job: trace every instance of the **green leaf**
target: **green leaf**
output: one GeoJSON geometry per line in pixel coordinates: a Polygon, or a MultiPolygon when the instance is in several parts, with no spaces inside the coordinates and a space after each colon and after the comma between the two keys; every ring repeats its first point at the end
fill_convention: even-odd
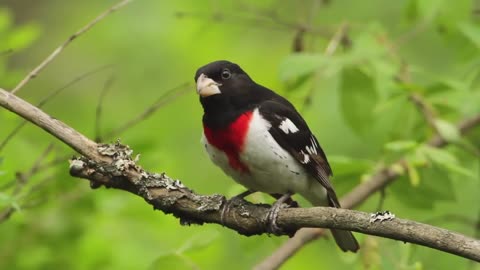
{"type": "Polygon", "coordinates": [[[406,162],[407,170],[410,182],[413,187],[417,187],[420,183],[420,177],[418,172],[415,166],[414,166],[408,162],[406,162]]]}
{"type": "Polygon", "coordinates": [[[2,192],[0,192],[0,203],[4,203],[10,201],[11,196],[6,193],[2,192]]]}
{"type": "Polygon", "coordinates": [[[407,96],[404,91],[393,95],[383,100],[378,102],[373,110],[374,114],[386,113],[393,108],[399,103],[405,100],[407,96]]]}
{"type": "Polygon", "coordinates": [[[455,156],[450,153],[446,150],[433,147],[426,145],[419,149],[423,153],[427,156],[427,158],[436,163],[440,165],[444,165],[450,163],[456,163],[458,162],[455,156]]]}
{"type": "Polygon", "coordinates": [[[416,270],[422,270],[424,269],[423,264],[421,261],[416,261],[413,265],[413,269],[416,270]]]}
{"type": "Polygon", "coordinates": [[[17,211],[18,212],[22,211],[21,210],[21,207],[19,203],[15,201],[12,201],[11,203],[11,207],[17,211]]]}
{"type": "Polygon", "coordinates": [[[0,207],[12,207],[17,210],[20,210],[20,206],[18,202],[17,203],[17,198],[6,193],[1,193],[0,191],[0,207]]]}
{"type": "Polygon", "coordinates": [[[185,242],[177,251],[177,253],[183,253],[192,250],[199,250],[205,248],[218,238],[218,232],[216,231],[211,230],[207,230],[199,234],[197,234],[192,237],[185,242]]]}
{"type": "Polygon", "coordinates": [[[447,121],[440,119],[434,119],[434,124],[440,136],[449,142],[456,142],[460,141],[461,137],[460,133],[454,124],[450,123],[447,121]]]}
{"type": "Polygon", "coordinates": [[[444,168],[445,168],[454,173],[457,173],[467,177],[471,179],[475,179],[477,177],[474,171],[468,169],[459,165],[456,163],[447,163],[449,164],[444,164],[444,168]]]}
{"type": "Polygon", "coordinates": [[[415,21],[418,19],[419,15],[417,0],[409,0],[406,6],[405,12],[406,18],[410,21],[415,21]]]}
{"type": "Polygon", "coordinates": [[[340,101],[342,114],[346,122],[354,131],[364,135],[368,132],[374,120],[373,110],[378,98],[375,88],[374,79],[357,68],[345,68],[342,72],[341,76],[340,97],[340,101]]]}
{"type": "Polygon", "coordinates": [[[471,23],[460,23],[458,27],[461,33],[465,35],[465,37],[469,39],[479,50],[480,48],[480,31],[479,27],[471,23]]]}
{"type": "Polygon", "coordinates": [[[418,179],[423,179],[419,181],[417,186],[413,186],[411,180],[406,179],[406,177],[402,177],[393,184],[391,189],[393,194],[398,200],[407,205],[416,208],[422,208],[429,209],[433,207],[436,202],[441,201],[451,201],[455,199],[453,184],[448,174],[445,173],[443,169],[438,166],[431,166],[433,167],[423,169],[418,171],[418,179]]]}
{"type": "Polygon", "coordinates": [[[390,168],[392,170],[396,173],[400,175],[406,174],[405,173],[405,169],[403,165],[402,167],[402,165],[398,163],[395,163],[391,165],[390,168]]]}
{"type": "Polygon", "coordinates": [[[7,9],[1,8],[0,9],[0,33],[7,30],[11,25],[12,19],[12,17],[10,13],[7,9]]]}
{"type": "Polygon", "coordinates": [[[297,54],[288,55],[280,65],[279,70],[279,76],[281,81],[288,82],[295,81],[309,76],[320,67],[326,65],[327,61],[326,57],[322,55],[318,54],[312,54],[301,53],[297,54]]]}
{"type": "Polygon", "coordinates": [[[354,159],[349,157],[341,156],[330,156],[328,159],[333,171],[335,176],[352,175],[359,175],[371,169],[374,165],[374,163],[368,160],[360,159],[354,159]]]}
{"type": "Polygon", "coordinates": [[[37,39],[40,33],[40,28],[36,25],[32,24],[28,24],[17,28],[11,34],[9,40],[7,41],[8,47],[6,48],[10,49],[14,49],[16,50],[23,49],[30,45],[33,41],[37,39]]]}
{"type": "Polygon", "coordinates": [[[149,269],[154,270],[158,269],[161,270],[168,269],[185,270],[198,269],[192,264],[193,263],[186,258],[186,257],[176,254],[167,254],[159,257],[150,265],[149,269]]]}
{"type": "Polygon", "coordinates": [[[444,149],[440,149],[429,146],[425,146],[419,149],[427,158],[436,164],[452,172],[461,174],[470,178],[474,178],[476,177],[474,172],[463,167],[459,165],[456,157],[444,149]]]}
{"type": "Polygon", "coordinates": [[[420,176],[422,180],[418,187],[425,191],[424,193],[427,198],[425,199],[433,199],[445,201],[450,201],[455,199],[454,187],[452,181],[448,175],[449,174],[445,174],[443,170],[437,166],[433,166],[432,168],[425,169],[420,172],[420,176]],[[430,193],[431,198],[428,197],[430,193]]]}
{"type": "Polygon", "coordinates": [[[412,141],[408,140],[403,141],[399,140],[401,141],[394,141],[386,143],[384,146],[385,149],[394,152],[405,152],[413,149],[418,146],[418,143],[416,141],[412,141]]]}
{"type": "Polygon", "coordinates": [[[448,93],[451,89],[452,87],[444,80],[439,80],[441,81],[436,81],[433,83],[425,87],[419,87],[419,90],[425,94],[425,96],[434,95],[439,93],[443,93],[447,92],[448,93]]]}

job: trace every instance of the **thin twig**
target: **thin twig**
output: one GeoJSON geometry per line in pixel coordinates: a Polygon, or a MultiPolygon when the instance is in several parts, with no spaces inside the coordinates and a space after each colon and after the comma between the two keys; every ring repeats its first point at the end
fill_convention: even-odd
{"type": "MultiPolygon", "coordinates": [[[[35,200],[31,200],[31,198],[30,198],[32,194],[37,192],[39,188],[45,184],[53,179],[54,179],[52,175],[48,175],[41,180],[29,189],[22,197],[22,198],[24,202],[20,205],[19,209],[27,209],[35,207],[47,201],[47,199],[43,197],[35,200]]],[[[7,221],[17,210],[17,209],[11,206],[7,207],[4,211],[0,212],[0,223],[7,221]]]]}
{"type": "MultiPolygon", "coordinates": [[[[37,168],[37,172],[46,170],[56,166],[60,164],[65,164],[69,159],[73,157],[73,153],[69,154],[57,157],[50,161],[39,165],[37,168]]],[[[12,181],[1,187],[0,186],[0,190],[8,188],[14,185],[16,181],[12,181]]]]}
{"type": "Polygon", "coordinates": [[[35,174],[39,171],[41,171],[42,162],[44,161],[46,155],[53,150],[53,143],[50,143],[34,163],[30,169],[28,171],[24,173],[18,172],[16,173],[16,177],[12,180],[5,184],[0,187],[0,190],[8,189],[12,187],[16,184],[17,184],[15,191],[14,190],[13,195],[17,195],[19,191],[18,188],[21,187],[26,184],[26,183],[31,176],[35,174]]]}
{"type": "MultiPolygon", "coordinates": [[[[345,22],[340,25],[340,26],[330,39],[324,51],[324,55],[327,56],[332,56],[337,50],[342,43],[342,40],[344,40],[347,34],[349,25],[345,22]]],[[[315,91],[315,87],[313,84],[309,89],[303,100],[301,107],[303,111],[311,102],[312,98],[312,97],[315,91]]],[[[318,77],[323,67],[319,70],[318,70],[314,73],[314,77],[318,77]]]]}
{"type": "Polygon", "coordinates": [[[10,207],[4,210],[5,211],[0,212],[0,223],[4,222],[4,221],[8,220],[15,211],[16,210],[12,207],[10,207]]]}
{"type": "Polygon", "coordinates": [[[116,128],[106,134],[103,138],[112,138],[122,133],[144,120],[150,116],[155,112],[164,106],[168,104],[174,100],[190,91],[191,83],[184,83],[168,91],[161,96],[150,106],[141,113],[135,117],[125,123],[119,127],[116,128]]]}
{"type": "Polygon", "coordinates": [[[305,41],[306,33],[307,33],[306,29],[312,29],[314,24],[314,19],[317,14],[322,2],[321,0],[313,0],[311,6],[307,11],[306,17],[307,17],[306,21],[303,25],[299,25],[297,29],[296,28],[296,33],[293,40],[292,51],[292,52],[297,53],[299,53],[305,51],[305,41]]]}
{"type": "Polygon", "coordinates": [[[327,46],[324,52],[324,55],[329,56],[333,55],[336,51],[339,46],[345,38],[347,34],[349,26],[348,23],[344,22],[340,26],[332,38],[327,45],[327,46]]]}
{"type": "MultiPolygon", "coordinates": [[[[76,83],[85,79],[94,74],[103,70],[111,67],[113,65],[104,65],[99,67],[92,70],[86,72],[78,76],[64,85],[60,87],[53,91],[39,102],[37,105],[38,108],[41,108],[47,103],[63,91],[76,83]]],[[[0,153],[12,138],[29,122],[25,120],[21,120],[23,121],[13,129],[0,144],[0,153]]]]}
{"type": "Polygon", "coordinates": [[[273,12],[261,12],[252,9],[248,11],[249,17],[236,13],[223,14],[218,12],[211,13],[193,12],[177,12],[176,15],[179,18],[191,17],[193,18],[210,19],[211,21],[238,24],[240,20],[243,25],[253,25],[276,30],[295,29],[295,30],[303,28],[307,33],[327,37],[331,34],[331,31],[324,28],[314,28],[307,25],[286,21],[281,19],[273,12]],[[270,25],[266,26],[268,22],[270,25]]]}
{"type": "Polygon", "coordinates": [[[436,134],[440,134],[437,126],[435,122],[436,122],[436,117],[435,113],[433,109],[420,94],[416,93],[412,93],[409,97],[409,98],[418,109],[424,118],[427,123],[436,134]]]}
{"type": "MultiPolygon", "coordinates": [[[[25,173],[17,172],[16,175],[16,179],[11,182],[16,183],[16,185],[11,195],[12,196],[18,196],[20,193],[28,183],[33,176],[39,171],[39,167],[48,155],[53,149],[54,144],[50,143],[33,164],[29,170],[25,173]]],[[[1,223],[9,219],[16,210],[16,208],[12,206],[9,206],[0,213],[0,223],[1,223]]]]}
{"type": "Polygon", "coordinates": [[[69,155],[65,155],[58,157],[57,157],[51,161],[44,164],[40,166],[39,165],[39,170],[44,170],[55,166],[65,162],[69,160],[73,155],[74,154],[67,154],[69,155]]]}
{"type": "Polygon", "coordinates": [[[418,35],[425,31],[428,27],[428,24],[432,21],[423,20],[425,21],[420,22],[418,25],[407,32],[398,37],[395,42],[395,47],[397,48],[409,42],[418,35]]]}
{"type": "Polygon", "coordinates": [[[0,153],[3,149],[14,136],[29,122],[25,120],[21,120],[22,122],[15,127],[5,138],[0,144],[0,153]]]}
{"type": "Polygon", "coordinates": [[[57,48],[45,59],[24,78],[11,92],[13,94],[15,93],[28,83],[30,80],[34,78],[49,64],[75,39],[89,30],[107,16],[131,2],[133,0],[124,0],[119,2],[102,13],[93,20],[79,30],[68,38],[64,43],[57,48]]]}
{"type": "Polygon", "coordinates": [[[16,177],[17,175],[18,183],[17,188],[14,190],[13,195],[17,195],[21,190],[28,182],[31,177],[39,171],[39,168],[48,155],[53,149],[54,145],[53,143],[50,143],[41,154],[37,159],[29,170],[25,173],[17,172],[16,177]]]}
{"type": "Polygon", "coordinates": [[[105,82],[102,90],[100,94],[99,99],[96,110],[95,125],[95,141],[99,143],[102,139],[101,132],[101,118],[103,103],[105,97],[107,93],[113,84],[115,79],[115,78],[112,74],[105,82]]]}

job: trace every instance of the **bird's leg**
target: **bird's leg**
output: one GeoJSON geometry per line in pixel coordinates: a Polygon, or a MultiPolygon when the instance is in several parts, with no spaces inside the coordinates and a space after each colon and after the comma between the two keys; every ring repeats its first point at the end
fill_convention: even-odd
{"type": "Polygon", "coordinates": [[[266,219],[269,225],[268,229],[270,233],[277,234],[279,234],[283,231],[277,226],[276,222],[277,216],[278,218],[278,213],[284,203],[290,200],[293,193],[289,192],[288,192],[284,194],[272,205],[272,206],[270,210],[268,211],[266,219]]]}
{"type": "MultiPolygon", "coordinates": [[[[292,208],[296,208],[300,207],[299,203],[296,201],[291,198],[293,197],[291,197],[284,202],[285,203],[290,207],[292,208]]],[[[271,196],[277,200],[281,198],[283,194],[275,193],[270,194],[270,196],[271,196]]]]}
{"type": "Polygon", "coordinates": [[[224,225],[225,216],[227,215],[230,210],[230,206],[232,205],[234,201],[238,200],[242,200],[247,196],[256,192],[257,191],[247,190],[233,197],[229,200],[226,201],[222,209],[221,214],[221,224],[224,225]]]}

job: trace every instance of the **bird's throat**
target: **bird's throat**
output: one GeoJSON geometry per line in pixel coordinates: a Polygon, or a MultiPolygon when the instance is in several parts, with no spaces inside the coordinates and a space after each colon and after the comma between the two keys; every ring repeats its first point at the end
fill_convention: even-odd
{"type": "Polygon", "coordinates": [[[250,123],[253,115],[251,111],[247,111],[238,116],[235,120],[225,127],[219,128],[210,127],[207,123],[204,122],[204,134],[209,144],[224,152],[228,158],[230,166],[236,170],[247,173],[250,172],[248,168],[240,159],[240,155],[243,150],[250,123]]]}

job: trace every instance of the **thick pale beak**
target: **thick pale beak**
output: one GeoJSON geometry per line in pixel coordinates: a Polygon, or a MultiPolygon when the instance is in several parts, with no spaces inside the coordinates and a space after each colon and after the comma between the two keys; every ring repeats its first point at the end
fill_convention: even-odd
{"type": "Polygon", "coordinates": [[[221,92],[219,88],[220,84],[209,78],[205,75],[203,73],[198,77],[197,82],[197,92],[200,96],[205,97],[212,96],[210,95],[220,94],[221,92]]]}

